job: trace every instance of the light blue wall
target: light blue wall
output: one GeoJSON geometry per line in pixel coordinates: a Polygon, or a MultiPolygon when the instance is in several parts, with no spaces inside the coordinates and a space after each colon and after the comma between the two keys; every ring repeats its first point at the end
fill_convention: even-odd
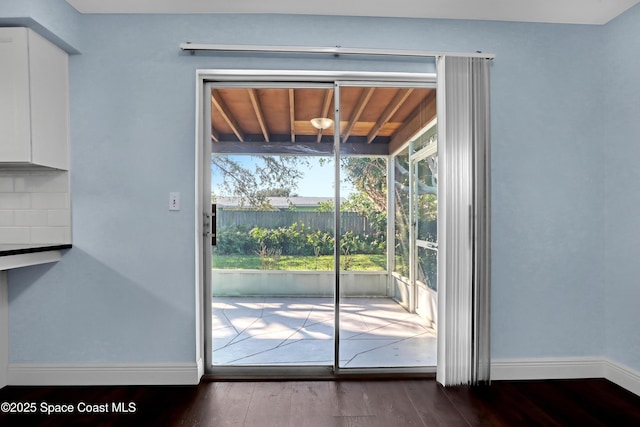
{"type": "MultiPolygon", "coordinates": [[[[492,67],[493,279],[492,349],[494,358],[598,356],[604,354],[604,248],[604,210],[602,97],[603,63],[596,53],[603,49],[603,27],[433,20],[247,15],[170,16],[150,15],[83,15],[78,19],[82,54],[71,57],[71,139],[74,248],[56,265],[15,270],[10,276],[10,362],[186,362],[195,360],[194,233],[194,158],[195,70],[199,68],[367,68],[381,65],[373,61],[304,60],[258,58],[251,60],[236,56],[188,55],[178,51],[181,42],[330,46],[490,52],[498,55],[492,67]],[[183,208],[179,213],[167,211],[168,192],[181,191],[183,208]]],[[[384,68],[395,69],[402,64],[383,64],[384,68]]]]}
{"type": "Polygon", "coordinates": [[[80,14],[64,0],[1,0],[0,5],[0,26],[23,26],[32,28],[43,36],[70,53],[77,53],[80,43],[80,36],[78,32],[78,23],[80,14]]]}
{"type": "Polygon", "coordinates": [[[603,64],[606,71],[606,88],[603,106],[603,121],[605,125],[605,134],[601,144],[606,148],[603,160],[606,180],[606,276],[607,280],[606,307],[606,324],[607,352],[609,357],[636,370],[640,370],[640,334],[637,329],[640,324],[640,261],[640,95],[640,7],[636,6],[607,26],[606,47],[603,64]]]}

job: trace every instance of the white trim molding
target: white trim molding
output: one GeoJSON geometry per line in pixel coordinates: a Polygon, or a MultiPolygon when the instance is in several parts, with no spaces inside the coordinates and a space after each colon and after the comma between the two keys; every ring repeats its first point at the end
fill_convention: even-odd
{"type": "Polygon", "coordinates": [[[503,380],[572,379],[587,378],[604,378],[640,396],[640,372],[606,358],[596,357],[582,357],[580,358],[550,358],[528,359],[493,359],[491,366],[491,378],[496,381],[503,380]]]}
{"type": "MultiPolygon", "coordinates": [[[[198,385],[203,372],[202,359],[196,363],[120,364],[9,364],[8,371],[8,385],[34,386],[100,385],[198,385]]],[[[501,359],[494,360],[491,366],[492,380],[516,380],[604,378],[640,396],[640,372],[606,358],[584,357],[580,358],[501,359]]]]}
{"type": "Polygon", "coordinates": [[[199,380],[205,374],[204,361],[202,357],[200,357],[197,362],[196,364],[198,383],[199,381],[199,380]]]}
{"type": "Polygon", "coordinates": [[[201,377],[198,363],[168,363],[146,364],[45,364],[16,363],[8,365],[8,384],[23,386],[61,386],[84,385],[194,385],[199,383],[201,377]]]}
{"type": "Polygon", "coordinates": [[[522,380],[555,379],[596,378],[604,377],[603,358],[582,357],[584,358],[551,358],[529,359],[493,359],[491,365],[491,380],[522,380]]]}
{"type": "Polygon", "coordinates": [[[614,383],[640,396],[640,372],[634,370],[621,364],[607,359],[603,361],[604,367],[605,378],[614,383]]]}

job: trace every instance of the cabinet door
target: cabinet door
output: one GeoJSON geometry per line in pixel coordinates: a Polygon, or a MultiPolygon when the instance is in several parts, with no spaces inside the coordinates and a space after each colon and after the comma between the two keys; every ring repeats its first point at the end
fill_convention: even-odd
{"type": "Polygon", "coordinates": [[[29,64],[27,30],[23,28],[0,28],[0,162],[30,162],[31,154],[29,84],[29,64]]]}
{"type": "Polygon", "coordinates": [[[68,169],[69,158],[68,149],[68,55],[62,50],[49,42],[33,31],[29,31],[29,62],[31,113],[32,163],[60,169],[68,169]]]}

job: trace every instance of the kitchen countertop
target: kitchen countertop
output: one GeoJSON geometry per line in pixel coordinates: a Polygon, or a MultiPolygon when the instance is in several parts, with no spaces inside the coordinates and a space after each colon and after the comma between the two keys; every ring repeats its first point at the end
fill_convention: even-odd
{"type": "Polygon", "coordinates": [[[42,252],[66,249],[72,248],[72,244],[49,243],[51,244],[0,244],[0,257],[7,256],[42,252]]]}

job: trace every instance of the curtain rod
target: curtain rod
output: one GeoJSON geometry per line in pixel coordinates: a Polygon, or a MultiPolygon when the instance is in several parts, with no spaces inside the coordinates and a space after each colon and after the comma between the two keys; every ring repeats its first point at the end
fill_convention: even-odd
{"type": "Polygon", "coordinates": [[[472,57],[490,59],[494,59],[496,55],[479,52],[441,52],[414,50],[380,49],[354,48],[345,48],[340,46],[330,47],[283,46],[248,45],[206,44],[186,42],[179,45],[181,50],[194,52],[199,51],[242,52],[280,53],[315,54],[352,55],[393,56],[424,57],[454,56],[463,57],[472,57]]]}

